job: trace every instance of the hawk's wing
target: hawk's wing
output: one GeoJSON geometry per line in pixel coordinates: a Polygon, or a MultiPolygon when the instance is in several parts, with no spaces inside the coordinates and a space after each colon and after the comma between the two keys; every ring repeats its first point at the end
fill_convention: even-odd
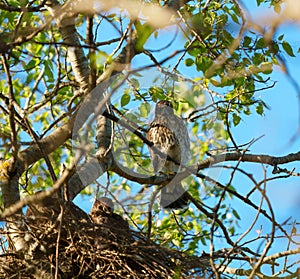
{"type": "Polygon", "coordinates": [[[170,120],[170,128],[174,133],[175,137],[177,140],[179,144],[180,150],[180,156],[181,154],[180,163],[182,165],[186,165],[188,162],[190,158],[190,140],[187,128],[183,120],[179,117],[175,115],[170,120]]]}

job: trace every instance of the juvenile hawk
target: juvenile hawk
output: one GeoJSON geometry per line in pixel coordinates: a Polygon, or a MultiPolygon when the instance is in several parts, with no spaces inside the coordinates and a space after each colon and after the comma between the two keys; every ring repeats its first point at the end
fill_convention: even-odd
{"type": "Polygon", "coordinates": [[[121,216],[115,213],[114,212],[114,205],[112,200],[106,197],[102,197],[100,198],[95,200],[93,206],[89,215],[94,224],[100,225],[104,225],[115,231],[128,231],[129,233],[129,226],[128,222],[124,220],[121,216]]]}
{"type": "MultiPolygon", "coordinates": [[[[190,156],[190,142],[187,129],[182,119],[174,114],[173,107],[171,102],[164,100],[157,102],[155,109],[155,116],[154,120],[150,125],[147,135],[147,139],[153,143],[153,147],[149,148],[153,166],[155,172],[158,173],[173,174],[178,172],[181,165],[185,165],[188,161],[190,156]],[[156,150],[155,149],[160,151],[160,155],[156,150]],[[163,153],[166,156],[162,156],[163,153]]],[[[162,188],[160,203],[162,207],[172,209],[187,207],[188,201],[184,194],[184,190],[180,182],[176,183],[172,182],[162,188]]]]}

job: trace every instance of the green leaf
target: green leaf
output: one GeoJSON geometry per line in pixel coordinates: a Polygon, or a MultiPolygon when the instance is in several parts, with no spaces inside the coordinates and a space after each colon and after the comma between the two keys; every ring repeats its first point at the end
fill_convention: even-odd
{"type": "Polygon", "coordinates": [[[251,111],[248,106],[246,108],[245,106],[243,111],[246,115],[250,115],[251,113],[251,111]]]}
{"type": "Polygon", "coordinates": [[[246,36],[245,36],[243,41],[243,45],[244,47],[248,47],[250,44],[252,40],[250,37],[246,36]]]}
{"type": "Polygon", "coordinates": [[[213,86],[217,87],[221,85],[219,81],[213,78],[211,78],[210,81],[213,86]]]}
{"type": "Polygon", "coordinates": [[[284,34],[283,34],[279,36],[277,40],[280,41],[284,38],[284,34]]]}
{"type": "Polygon", "coordinates": [[[252,60],[253,64],[257,66],[263,62],[264,60],[264,55],[260,53],[255,53],[253,56],[252,60]]]}
{"type": "Polygon", "coordinates": [[[150,111],[151,107],[149,103],[142,103],[140,107],[140,112],[142,117],[146,118],[148,115],[150,111]]]}
{"type": "Polygon", "coordinates": [[[135,78],[131,78],[131,81],[130,79],[132,86],[136,89],[138,89],[140,87],[139,80],[135,78]]]}
{"type": "Polygon", "coordinates": [[[228,230],[231,236],[232,234],[232,237],[235,233],[235,228],[231,226],[228,228],[228,230]]]}
{"type": "Polygon", "coordinates": [[[189,58],[185,60],[185,65],[188,66],[188,67],[193,65],[194,64],[194,60],[190,58],[189,58]]]}
{"type": "Polygon", "coordinates": [[[235,113],[232,114],[233,118],[233,124],[236,126],[240,123],[241,117],[235,113]]]}
{"type": "Polygon", "coordinates": [[[266,43],[264,39],[265,38],[260,38],[256,43],[256,48],[258,49],[265,48],[266,47],[266,43]]]}
{"type": "Polygon", "coordinates": [[[46,80],[50,82],[54,81],[54,78],[53,73],[51,67],[52,65],[47,62],[45,62],[45,70],[44,75],[48,77],[48,80],[46,80]]]}
{"type": "Polygon", "coordinates": [[[181,245],[181,243],[180,239],[172,239],[172,243],[178,247],[182,246],[181,245]]]}
{"type": "Polygon", "coordinates": [[[106,16],[109,18],[113,18],[116,17],[116,14],[114,13],[112,13],[106,16]]]}
{"type": "Polygon", "coordinates": [[[121,98],[121,106],[123,107],[127,105],[130,101],[131,98],[129,94],[125,93],[121,98]]]}
{"type": "Polygon", "coordinates": [[[230,14],[230,15],[232,19],[235,23],[239,24],[239,20],[237,16],[234,14],[230,14]]]}
{"type": "Polygon", "coordinates": [[[232,212],[235,217],[239,220],[240,220],[240,217],[238,213],[235,209],[232,209],[232,212]]]}
{"type": "Polygon", "coordinates": [[[30,70],[31,69],[35,67],[38,63],[39,62],[35,59],[32,59],[26,66],[25,64],[26,69],[30,70]]]}
{"type": "Polygon", "coordinates": [[[265,74],[270,74],[272,72],[273,68],[273,64],[270,62],[265,62],[261,64],[260,67],[260,71],[265,74]]]}
{"type": "Polygon", "coordinates": [[[200,240],[203,245],[206,246],[206,241],[204,237],[201,237],[200,240]]]}
{"type": "Polygon", "coordinates": [[[161,100],[165,99],[165,97],[164,90],[161,88],[156,86],[152,86],[154,87],[149,88],[149,93],[151,96],[153,101],[156,102],[158,101],[156,100],[161,100]]]}
{"type": "Polygon", "coordinates": [[[276,55],[279,51],[279,47],[277,42],[273,41],[272,42],[272,47],[274,55],[276,55]]]}
{"type": "Polygon", "coordinates": [[[141,24],[140,21],[135,22],[135,26],[137,31],[137,38],[135,47],[137,51],[142,51],[146,42],[151,35],[154,30],[153,30],[151,26],[146,23],[145,24],[141,24]]]}
{"type": "Polygon", "coordinates": [[[259,103],[256,108],[256,113],[260,115],[262,115],[264,111],[264,106],[260,103],[259,103]]]}
{"type": "Polygon", "coordinates": [[[257,6],[261,6],[259,5],[264,2],[264,0],[256,0],[257,4],[257,6]]]}
{"type": "Polygon", "coordinates": [[[294,57],[295,57],[294,52],[293,54],[293,50],[289,43],[287,41],[283,41],[282,44],[282,46],[285,51],[289,56],[294,57]]]}
{"type": "Polygon", "coordinates": [[[207,69],[211,66],[213,62],[212,61],[210,58],[201,56],[197,56],[195,61],[196,65],[198,71],[203,71],[201,72],[205,73],[207,69]]]}

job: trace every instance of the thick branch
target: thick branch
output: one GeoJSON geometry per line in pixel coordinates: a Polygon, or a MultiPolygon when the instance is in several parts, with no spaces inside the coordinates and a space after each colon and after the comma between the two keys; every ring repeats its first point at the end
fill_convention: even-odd
{"type": "Polygon", "coordinates": [[[288,250],[273,254],[273,255],[268,256],[263,259],[263,262],[266,263],[273,261],[280,258],[289,256],[291,255],[300,254],[300,248],[297,248],[293,250],[288,250]]]}
{"type": "MultiPolygon", "coordinates": [[[[11,178],[8,173],[7,178],[3,179],[4,177],[0,180],[1,184],[2,197],[3,203],[5,207],[8,207],[16,202],[20,199],[19,186],[18,181],[19,177],[20,176],[16,175],[11,178]]],[[[13,160],[9,160],[8,162],[7,160],[8,168],[10,163],[11,164],[13,160]]],[[[3,164],[2,162],[1,166],[3,164]]]]}
{"type": "Polygon", "coordinates": [[[4,219],[14,214],[22,209],[25,205],[32,204],[36,202],[41,201],[51,196],[59,190],[64,184],[64,183],[68,178],[70,174],[71,170],[74,166],[73,166],[68,170],[67,168],[64,172],[62,176],[58,179],[50,190],[46,191],[39,192],[34,195],[29,196],[21,200],[20,200],[16,203],[5,209],[0,218],[3,220],[4,219]]]}
{"type": "MultiPolygon", "coordinates": [[[[237,152],[235,153],[229,153],[223,154],[216,156],[214,156],[208,159],[210,163],[216,164],[222,161],[237,161],[239,160],[243,162],[263,163],[266,164],[276,167],[278,165],[284,164],[295,161],[299,161],[300,159],[300,152],[294,153],[289,154],[284,156],[278,157],[268,155],[258,154],[244,154],[237,152]],[[225,157],[225,159],[222,158],[225,157]]],[[[199,165],[200,169],[201,167],[201,162],[199,165]]],[[[203,164],[205,165],[204,161],[203,164]]]]}
{"type": "MultiPolygon", "coordinates": [[[[244,154],[237,152],[222,154],[208,158],[202,161],[197,164],[183,168],[181,172],[176,175],[176,180],[182,180],[192,174],[196,175],[199,171],[205,169],[222,162],[227,161],[237,161],[258,163],[267,164],[275,167],[280,164],[283,164],[295,161],[300,161],[300,152],[296,153],[292,153],[285,156],[279,157],[272,156],[268,155],[248,154],[244,154]]],[[[147,184],[160,185],[164,184],[172,179],[172,177],[160,176],[150,176],[142,175],[131,170],[123,166],[121,166],[115,162],[112,169],[114,171],[121,176],[129,180],[143,184],[147,184]]]]}
{"type": "Polygon", "coordinates": [[[68,49],[68,59],[71,64],[73,72],[75,76],[76,81],[79,83],[82,90],[87,90],[89,82],[89,69],[86,57],[82,49],[74,23],[73,14],[68,11],[67,6],[65,7],[60,6],[59,2],[55,0],[51,0],[46,2],[47,8],[55,19],[59,27],[60,32],[64,43],[69,46],[68,49]]]}
{"type": "MultiPolygon", "coordinates": [[[[105,97],[103,88],[99,91],[99,87],[107,85],[108,86],[117,78],[117,74],[122,72],[131,61],[136,54],[135,47],[135,39],[132,39],[123,49],[117,58],[103,74],[97,79],[98,86],[89,94],[88,99],[91,101],[82,109],[81,107],[79,114],[91,115],[91,113],[95,113],[97,117],[97,133],[96,137],[98,148],[96,154],[98,161],[93,159],[89,161],[70,179],[68,193],[71,200],[83,189],[108,170],[112,169],[113,163],[113,155],[112,151],[113,139],[113,126],[112,120],[104,116],[109,114],[108,110],[109,108],[109,96],[105,97]],[[101,102],[101,107],[97,107],[95,106],[101,102]]],[[[74,129],[74,133],[77,133],[84,123],[85,119],[81,119],[80,115],[78,115],[74,129]]],[[[122,84],[122,83],[114,87],[116,88],[122,84]]]]}
{"type": "Polygon", "coordinates": [[[76,173],[72,176],[68,182],[68,196],[70,200],[73,200],[84,188],[92,183],[99,177],[104,173],[107,171],[107,166],[104,162],[100,162],[96,159],[91,159],[83,166],[79,169],[77,169],[76,173]]]}
{"type": "Polygon", "coordinates": [[[19,153],[18,158],[17,169],[18,173],[22,174],[24,170],[25,170],[32,164],[36,162],[42,158],[43,154],[49,154],[55,150],[60,146],[66,142],[71,136],[72,129],[74,121],[74,115],[62,126],[53,131],[54,132],[39,142],[40,148],[37,144],[34,144],[19,153]],[[40,147],[43,149],[43,152],[41,152],[40,147]]]}

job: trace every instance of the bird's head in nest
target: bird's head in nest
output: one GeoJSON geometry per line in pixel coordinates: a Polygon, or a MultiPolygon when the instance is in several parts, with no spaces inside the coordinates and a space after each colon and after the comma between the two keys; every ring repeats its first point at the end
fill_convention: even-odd
{"type": "Polygon", "coordinates": [[[114,205],[112,200],[106,197],[102,197],[100,198],[95,200],[92,210],[95,214],[95,212],[102,213],[100,212],[104,213],[109,214],[113,213],[114,209],[114,205]]]}
{"type": "Polygon", "coordinates": [[[170,101],[166,100],[161,100],[156,104],[155,111],[155,115],[158,116],[169,116],[174,114],[173,107],[172,103],[170,101]]]}

